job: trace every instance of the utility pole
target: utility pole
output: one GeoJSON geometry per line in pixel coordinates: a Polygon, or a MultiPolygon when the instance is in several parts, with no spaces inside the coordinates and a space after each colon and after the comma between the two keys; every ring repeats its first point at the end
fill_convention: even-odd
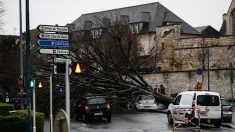
{"type": "Polygon", "coordinates": [[[29,0],[26,0],[26,81],[27,95],[28,111],[28,123],[27,132],[32,132],[32,128],[31,107],[31,91],[32,93],[30,86],[31,75],[30,70],[30,29],[29,12],[29,0]]]}
{"type": "MultiPolygon", "coordinates": [[[[23,1],[19,0],[19,25],[20,29],[19,36],[19,50],[20,54],[19,52],[20,56],[20,77],[22,80],[23,81],[24,81],[23,68],[23,58],[22,43],[22,2],[23,1]]],[[[24,89],[23,84],[20,88],[20,96],[23,96],[24,92],[24,89]]],[[[21,102],[21,109],[24,109],[24,105],[22,101],[21,102]]]]}
{"type": "Polygon", "coordinates": [[[66,101],[66,111],[68,118],[68,132],[70,132],[70,86],[69,71],[69,59],[66,59],[66,63],[65,64],[66,68],[65,73],[66,71],[65,76],[65,84],[66,88],[65,86],[66,92],[65,91],[66,95],[65,94],[66,101]]]}

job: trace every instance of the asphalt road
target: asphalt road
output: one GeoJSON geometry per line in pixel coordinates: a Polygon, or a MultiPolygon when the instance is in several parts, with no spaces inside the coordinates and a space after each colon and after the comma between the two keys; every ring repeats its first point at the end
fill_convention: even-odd
{"type": "MultiPolygon", "coordinates": [[[[113,114],[112,118],[112,122],[107,122],[105,119],[101,120],[94,120],[87,123],[84,123],[80,121],[77,121],[71,120],[71,132],[172,132],[173,130],[172,126],[168,125],[166,114],[162,113],[152,112],[134,112],[136,113],[131,113],[113,114]]],[[[212,132],[210,131],[217,132],[234,132],[235,130],[228,125],[224,125],[220,128],[216,128],[215,129],[213,125],[202,125],[201,128],[201,132],[212,132]]],[[[49,121],[47,120],[45,124],[45,132],[49,132],[49,121]]],[[[188,131],[194,131],[192,130],[185,130],[188,131]]]]}

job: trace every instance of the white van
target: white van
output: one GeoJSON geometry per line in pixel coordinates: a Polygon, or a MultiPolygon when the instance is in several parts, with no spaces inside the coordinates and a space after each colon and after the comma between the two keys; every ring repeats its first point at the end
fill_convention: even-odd
{"type": "Polygon", "coordinates": [[[220,127],[221,123],[221,101],[219,93],[206,91],[186,91],[188,92],[183,92],[177,95],[173,102],[168,106],[167,119],[168,117],[168,123],[171,124],[173,123],[173,116],[176,121],[183,121],[182,117],[189,118],[195,115],[196,122],[198,120],[200,115],[200,122],[214,124],[216,128],[217,127],[220,127]],[[199,111],[190,111],[190,109],[194,108],[194,107],[200,111],[201,112],[197,113],[199,111]]]}

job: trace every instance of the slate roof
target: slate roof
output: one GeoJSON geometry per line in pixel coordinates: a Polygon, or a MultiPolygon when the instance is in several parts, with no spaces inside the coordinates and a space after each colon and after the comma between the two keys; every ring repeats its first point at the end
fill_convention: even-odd
{"type": "Polygon", "coordinates": [[[210,25],[205,25],[207,26],[203,26],[195,27],[195,29],[200,33],[204,31],[204,30],[210,27],[210,25]]]}
{"type": "Polygon", "coordinates": [[[221,36],[221,33],[211,26],[210,25],[206,25],[206,26],[195,27],[195,29],[202,35],[200,36],[207,37],[216,37],[217,38],[221,36]]]}
{"type": "MultiPolygon", "coordinates": [[[[129,23],[144,22],[148,22],[147,32],[155,32],[156,30],[155,28],[159,26],[163,26],[163,22],[172,22],[181,23],[182,29],[182,33],[191,34],[200,34],[199,32],[180,18],[158,2],[157,2],[146,4],[134,6],[110,10],[98,12],[93,13],[83,14],[73,22],[70,24],[75,24],[75,28],[74,31],[78,31],[83,29],[85,21],[90,21],[94,23],[97,21],[97,16],[101,21],[104,17],[109,18],[111,18],[114,22],[116,19],[120,19],[120,16],[128,16],[129,18],[129,23]],[[148,15],[147,17],[145,16],[148,15]],[[148,19],[150,20],[145,20],[148,19]]],[[[92,28],[95,28],[94,24],[92,28]]]]}

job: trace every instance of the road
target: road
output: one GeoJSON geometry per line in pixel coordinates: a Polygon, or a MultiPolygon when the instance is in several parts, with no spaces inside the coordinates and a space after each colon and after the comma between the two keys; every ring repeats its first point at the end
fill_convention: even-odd
{"type": "MultiPolygon", "coordinates": [[[[134,112],[136,113],[131,113],[113,114],[112,118],[112,122],[108,122],[105,120],[94,120],[87,123],[79,122],[81,121],[76,121],[72,120],[71,123],[71,132],[171,132],[173,131],[172,126],[168,125],[166,114],[154,112],[134,112]]],[[[217,132],[231,132],[235,131],[235,129],[231,128],[227,126],[221,126],[221,128],[214,128],[214,126],[210,125],[202,125],[201,128],[201,132],[212,132],[210,131],[217,132]]],[[[45,124],[45,132],[49,132],[49,121],[47,120],[45,124]]]]}

